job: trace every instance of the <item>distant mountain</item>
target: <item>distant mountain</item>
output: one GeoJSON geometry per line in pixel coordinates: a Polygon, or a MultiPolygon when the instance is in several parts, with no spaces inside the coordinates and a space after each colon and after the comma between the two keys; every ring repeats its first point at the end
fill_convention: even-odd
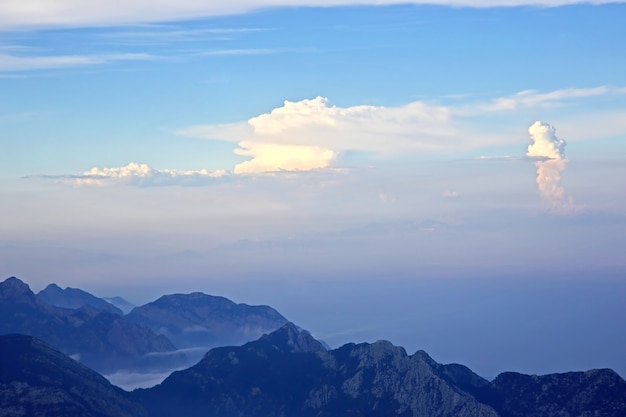
{"type": "Polygon", "coordinates": [[[12,334],[0,336],[0,417],[16,416],[111,417],[147,417],[146,411],[140,406],[129,399],[129,394],[111,384],[102,376],[42,342],[30,336],[12,334]]]}
{"type": "Polygon", "coordinates": [[[178,348],[202,347],[207,349],[211,347],[230,345],[238,345],[256,339],[265,333],[272,332],[287,323],[287,319],[269,306],[252,306],[245,304],[237,304],[226,298],[197,292],[189,294],[164,295],[155,301],[134,309],[126,317],[130,321],[144,325],[151,329],[156,333],[166,335],[178,348]]]}
{"type": "Polygon", "coordinates": [[[68,287],[64,289],[53,283],[47,286],[44,290],[40,291],[37,295],[38,298],[52,305],[63,308],[76,309],[87,306],[99,311],[103,311],[119,315],[123,315],[123,311],[110,303],[87,292],[80,289],[72,288],[68,287]]]}
{"type": "Polygon", "coordinates": [[[0,334],[18,333],[31,335],[43,340],[100,372],[111,372],[122,368],[126,369],[173,368],[187,362],[187,358],[173,353],[177,348],[165,337],[154,333],[149,329],[139,324],[130,322],[123,317],[106,311],[99,311],[87,305],[77,310],[67,309],[54,306],[40,300],[25,283],[12,276],[0,284],[0,334]]]}
{"type": "Polygon", "coordinates": [[[127,314],[131,312],[133,308],[137,307],[123,298],[118,296],[114,297],[103,297],[102,299],[112,304],[116,307],[120,309],[124,314],[127,314]]]}

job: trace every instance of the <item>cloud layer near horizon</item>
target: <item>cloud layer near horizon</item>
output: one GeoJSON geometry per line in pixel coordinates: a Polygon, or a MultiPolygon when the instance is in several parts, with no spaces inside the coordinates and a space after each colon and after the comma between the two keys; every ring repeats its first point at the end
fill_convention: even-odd
{"type": "Polygon", "coordinates": [[[224,170],[210,171],[205,169],[197,170],[176,170],[168,169],[158,170],[145,163],[140,163],[132,162],[127,165],[122,167],[102,168],[95,167],[81,174],[65,175],[36,175],[25,178],[43,178],[55,180],[62,183],[83,186],[101,186],[117,184],[122,184],[140,186],[196,185],[203,185],[215,179],[228,176],[228,172],[224,170]]]}
{"type": "Polygon", "coordinates": [[[129,0],[112,7],[107,3],[97,3],[85,1],[63,0],[50,1],[42,0],[30,0],[27,5],[21,0],[5,0],[0,5],[0,28],[71,26],[75,27],[158,22],[191,19],[214,16],[245,13],[261,9],[276,7],[320,7],[369,5],[378,6],[404,4],[472,7],[479,8],[529,6],[553,7],[576,4],[596,4],[623,3],[625,0],[409,0],[405,1],[391,0],[262,0],[235,0],[228,2],[223,2],[200,0],[182,0],[174,2],[168,1],[129,0]]]}

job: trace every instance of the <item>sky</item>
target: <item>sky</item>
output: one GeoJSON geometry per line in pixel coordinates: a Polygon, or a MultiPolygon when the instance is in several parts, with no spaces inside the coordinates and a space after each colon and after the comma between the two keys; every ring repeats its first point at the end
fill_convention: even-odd
{"type": "Polygon", "coordinates": [[[424,349],[440,362],[460,362],[488,377],[506,370],[540,374],[611,366],[626,377],[626,257],[626,5],[623,1],[513,0],[349,1],[234,0],[227,3],[195,0],[161,1],[129,0],[115,7],[67,0],[3,0],[0,11],[0,277],[18,276],[38,292],[51,282],[84,289],[102,296],[120,295],[139,305],[166,293],[201,291],[252,304],[268,304],[334,347],[343,343],[387,339],[412,351],[424,349]]]}

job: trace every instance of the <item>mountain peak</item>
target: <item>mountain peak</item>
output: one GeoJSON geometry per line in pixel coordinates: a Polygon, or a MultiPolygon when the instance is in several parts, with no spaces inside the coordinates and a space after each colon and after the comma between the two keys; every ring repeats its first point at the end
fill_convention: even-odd
{"type": "Polygon", "coordinates": [[[62,291],[62,288],[55,283],[52,283],[48,284],[44,290],[45,291],[49,291],[47,290],[54,291],[62,291]]]}
{"type": "Polygon", "coordinates": [[[268,342],[281,351],[292,352],[325,352],[326,348],[307,331],[290,322],[286,322],[282,327],[271,333],[262,336],[260,340],[268,342]]]}
{"type": "Polygon", "coordinates": [[[179,294],[165,295],[150,303],[134,308],[127,316],[128,320],[148,326],[157,333],[166,335],[178,348],[197,347],[209,348],[218,346],[239,345],[257,339],[262,335],[275,330],[288,321],[275,310],[267,306],[251,306],[243,304],[237,304],[225,297],[209,295],[199,292],[187,294],[179,294]]]}
{"type": "Polygon", "coordinates": [[[15,301],[26,298],[30,301],[34,303],[34,294],[28,285],[16,277],[13,276],[8,278],[0,284],[0,300],[5,299],[9,299],[15,301]]]}
{"type": "Polygon", "coordinates": [[[122,316],[123,312],[112,304],[85,291],[80,289],[68,287],[64,289],[60,287],[55,283],[51,283],[43,290],[37,294],[37,298],[51,305],[63,308],[76,310],[87,306],[98,311],[104,311],[122,316]]]}

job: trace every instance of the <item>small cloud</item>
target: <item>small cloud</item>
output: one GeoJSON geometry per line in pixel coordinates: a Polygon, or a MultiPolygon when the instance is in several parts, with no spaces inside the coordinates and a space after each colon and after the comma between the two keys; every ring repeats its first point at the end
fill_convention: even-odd
{"type": "Polygon", "coordinates": [[[65,183],[82,186],[104,186],[116,184],[122,184],[138,186],[146,186],[203,185],[215,180],[230,175],[226,170],[209,171],[205,169],[199,170],[157,170],[146,164],[135,163],[133,162],[124,167],[106,168],[99,168],[95,167],[81,174],[52,176],[46,175],[34,175],[23,177],[27,179],[37,178],[52,179],[65,183]]]}
{"type": "Polygon", "coordinates": [[[443,197],[448,198],[454,198],[458,197],[458,193],[455,191],[445,191],[442,193],[443,197]]]}
{"type": "Polygon", "coordinates": [[[386,203],[396,203],[396,198],[393,196],[392,196],[385,192],[380,191],[378,194],[378,198],[381,202],[386,203]]]}
{"type": "Polygon", "coordinates": [[[565,151],[566,142],[556,136],[554,127],[546,123],[539,121],[537,121],[527,129],[531,138],[531,143],[528,147],[527,152],[527,157],[554,159],[561,160],[565,160],[565,151]]]}

